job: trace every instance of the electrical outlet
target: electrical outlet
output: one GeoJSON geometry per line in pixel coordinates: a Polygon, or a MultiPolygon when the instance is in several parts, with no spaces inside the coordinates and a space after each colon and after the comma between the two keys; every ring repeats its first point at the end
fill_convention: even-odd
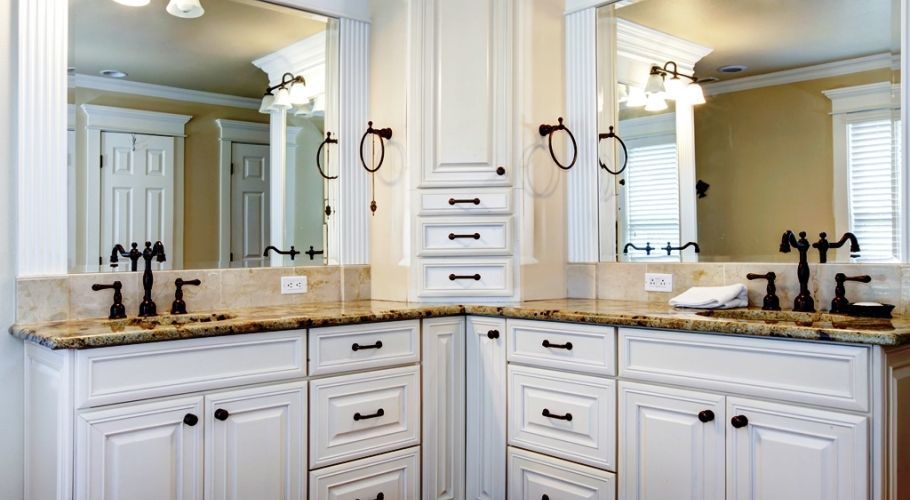
{"type": "Polygon", "coordinates": [[[281,279],[281,294],[300,294],[307,293],[308,287],[307,276],[283,276],[281,279]]]}
{"type": "Polygon", "coordinates": [[[673,274],[646,273],[645,276],[645,286],[644,284],[645,291],[662,292],[672,292],[673,287],[672,282],[673,278],[673,274]]]}

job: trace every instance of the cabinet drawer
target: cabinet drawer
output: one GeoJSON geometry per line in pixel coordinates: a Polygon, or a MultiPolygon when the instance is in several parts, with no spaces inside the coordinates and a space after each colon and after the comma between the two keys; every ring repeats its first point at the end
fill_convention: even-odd
{"type": "Polygon", "coordinates": [[[419,362],[419,320],[364,324],[310,329],[308,338],[310,358],[309,363],[309,374],[317,375],[384,367],[419,362]]]}
{"type": "Polygon", "coordinates": [[[546,498],[564,500],[615,500],[616,483],[614,474],[597,469],[510,447],[508,453],[509,498],[513,500],[537,499],[546,498]]]}
{"type": "Polygon", "coordinates": [[[615,382],[609,379],[510,365],[509,370],[509,416],[508,420],[509,444],[562,458],[613,471],[615,466],[615,382]]]}
{"type": "Polygon", "coordinates": [[[356,499],[419,500],[419,462],[420,447],[416,447],[329,467],[310,473],[310,488],[309,499],[356,499]]]}
{"type": "Polygon", "coordinates": [[[451,189],[428,189],[420,190],[420,210],[419,215],[461,215],[484,214],[512,214],[512,205],[511,188],[453,188],[451,189]]]}
{"type": "Polygon", "coordinates": [[[615,328],[609,327],[541,321],[515,320],[507,320],[507,335],[508,361],[522,363],[548,368],[553,368],[592,373],[602,375],[615,375],[615,328]]]}
{"type": "Polygon", "coordinates": [[[511,218],[491,217],[487,218],[454,219],[420,218],[419,223],[420,244],[419,255],[423,256],[456,255],[508,255],[512,254],[511,235],[511,218]]]}
{"type": "Polygon", "coordinates": [[[861,411],[869,410],[870,356],[868,348],[855,346],[652,330],[619,328],[619,347],[620,377],[667,383],[728,393],[741,394],[861,411]]]}
{"type": "Polygon", "coordinates": [[[442,259],[438,260],[428,259],[420,259],[420,286],[419,295],[423,297],[484,296],[509,296],[513,295],[512,272],[512,262],[510,258],[463,260],[442,259]]]}
{"type": "Polygon", "coordinates": [[[304,330],[184,340],[84,350],[77,351],[75,357],[75,403],[77,408],[82,408],[248,384],[300,378],[306,376],[306,347],[304,330]]]}
{"type": "Polygon", "coordinates": [[[310,405],[310,446],[311,468],[317,468],[400,448],[419,444],[420,423],[419,418],[419,394],[420,388],[418,366],[311,380],[310,405]]]}

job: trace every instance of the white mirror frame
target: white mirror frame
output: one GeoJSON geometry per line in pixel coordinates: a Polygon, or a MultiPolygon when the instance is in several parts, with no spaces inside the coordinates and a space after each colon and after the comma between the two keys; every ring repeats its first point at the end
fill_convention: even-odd
{"type": "MultiPolygon", "coordinates": [[[[616,262],[616,235],[601,233],[601,218],[615,216],[615,207],[605,203],[599,192],[601,186],[597,164],[597,64],[597,8],[613,3],[617,0],[565,0],[566,42],[566,114],[578,139],[578,161],[576,167],[568,172],[567,221],[568,263],[616,262]]],[[[910,38],[907,31],[910,26],[910,9],[904,0],[901,4],[901,42],[900,65],[902,74],[910,65],[910,38]]],[[[900,116],[903,123],[908,123],[910,112],[907,98],[910,94],[910,79],[903,78],[900,83],[901,105],[900,116]]],[[[901,163],[908,170],[910,157],[910,127],[903,126],[902,131],[901,163]]],[[[903,178],[902,197],[906,204],[910,193],[910,174],[903,178]]],[[[903,235],[910,236],[910,210],[904,208],[903,235]]]]}
{"type": "MultiPolygon", "coordinates": [[[[67,232],[68,192],[66,167],[67,145],[67,112],[68,0],[18,0],[17,133],[17,271],[19,276],[58,275],[68,273],[69,236],[67,232]]],[[[357,148],[367,120],[369,33],[369,0],[273,0],[273,2],[339,19],[339,76],[337,114],[338,155],[340,168],[338,205],[327,245],[329,263],[344,265],[369,264],[369,242],[368,177],[360,165],[357,148]]]]}

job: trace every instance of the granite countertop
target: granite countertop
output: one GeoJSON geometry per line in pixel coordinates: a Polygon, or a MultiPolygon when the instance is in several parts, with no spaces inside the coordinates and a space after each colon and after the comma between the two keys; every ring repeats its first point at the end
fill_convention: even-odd
{"type": "Polygon", "coordinates": [[[374,322],[450,316],[463,314],[621,326],[680,330],[699,332],[892,346],[910,343],[910,320],[898,317],[891,319],[856,318],[819,313],[807,321],[788,320],[786,312],[772,318],[757,309],[700,313],[690,310],[678,310],[667,305],[641,302],[605,300],[562,299],[524,302],[508,305],[465,305],[409,303],[381,301],[358,301],[236,309],[220,313],[194,313],[184,316],[164,315],[148,319],[132,318],[121,320],[93,319],[12,325],[9,330],[13,336],[54,349],[82,349],[171,340],[374,322]]]}

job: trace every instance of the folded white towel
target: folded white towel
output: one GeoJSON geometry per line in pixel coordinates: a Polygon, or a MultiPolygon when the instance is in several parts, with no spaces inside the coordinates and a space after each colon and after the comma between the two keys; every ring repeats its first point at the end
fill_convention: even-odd
{"type": "Polygon", "coordinates": [[[748,299],[747,290],[744,284],[734,284],[734,285],[710,287],[693,287],[673,298],[669,302],[671,306],[678,307],[708,309],[727,309],[739,307],[748,307],[748,299]]]}

